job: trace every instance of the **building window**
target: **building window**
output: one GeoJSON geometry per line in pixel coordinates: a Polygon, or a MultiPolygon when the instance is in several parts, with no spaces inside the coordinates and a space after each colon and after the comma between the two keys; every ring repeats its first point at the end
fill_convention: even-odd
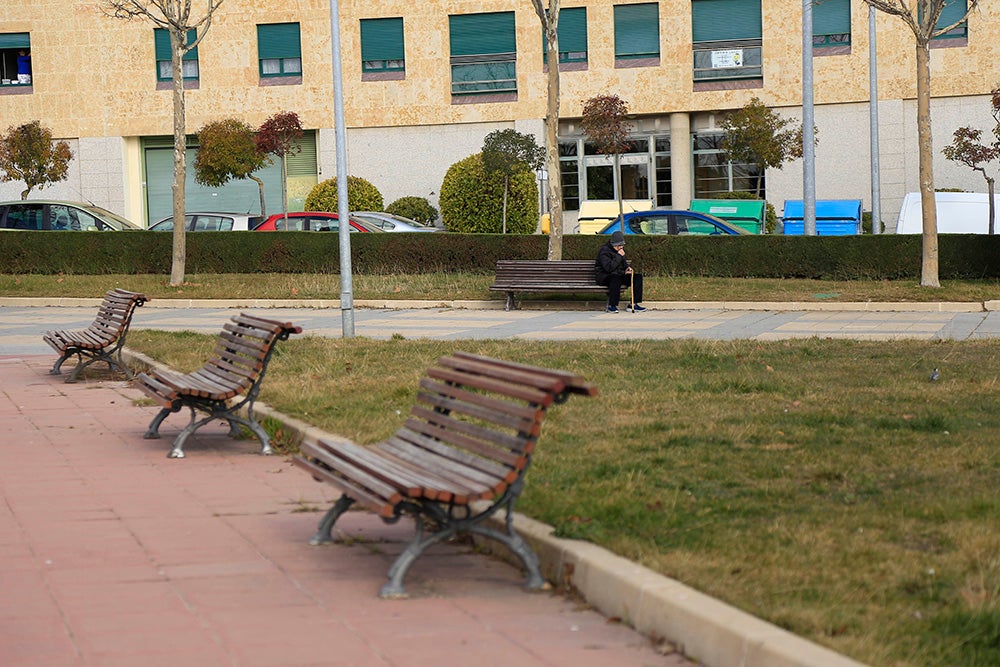
{"type": "Polygon", "coordinates": [[[449,16],[450,41],[451,91],[453,96],[478,96],[470,101],[507,101],[517,98],[515,21],[513,12],[500,12],[449,16]]]}
{"type": "Polygon", "coordinates": [[[405,75],[403,18],[380,18],[378,19],[361,19],[360,24],[362,68],[363,80],[402,79],[405,75]]]}
{"type": "Polygon", "coordinates": [[[814,54],[821,54],[833,50],[837,53],[849,53],[851,41],[851,19],[850,0],[813,0],[812,7],[814,54]],[[847,47],[846,49],[837,47],[847,47]]]}
{"type": "MultiPolygon", "coordinates": [[[[935,29],[944,28],[960,20],[967,13],[967,0],[946,0],[935,29]]],[[[963,46],[967,44],[968,32],[968,25],[966,20],[945,33],[933,38],[932,46],[963,46]]]]}
{"type": "MultiPolygon", "coordinates": [[[[559,61],[560,65],[573,64],[586,64],[588,59],[587,19],[586,8],[582,7],[560,9],[559,17],[558,34],[559,61]]],[[[543,30],[542,41],[543,61],[547,66],[547,46],[543,30]]],[[[575,69],[571,67],[567,68],[561,67],[561,69],[575,69]]]]}
{"type": "Polygon", "coordinates": [[[672,188],[670,154],[670,136],[662,136],[654,138],[654,161],[656,194],[655,199],[655,205],[659,208],[670,208],[672,204],[672,188]]]}
{"type": "Polygon", "coordinates": [[[263,82],[269,78],[276,83],[301,83],[302,70],[300,36],[300,25],[296,23],[282,23],[257,25],[259,68],[259,74],[263,82]]]}
{"type": "Polygon", "coordinates": [[[697,88],[698,82],[715,82],[757,80],[762,79],[762,33],[761,0],[692,0],[693,78],[697,88]]]}
{"type": "Polygon", "coordinates": [[[645,4],[615,5],[614,11],[615,67],[655,66],[659,64],[660,49],[659,36],[658,4],[653,3],[645,4]]]}
{"type": "MultiPolygon", "coordinates": [[[[164,29],[154,29],[154,37],[157,78],[157,82],[172,82],[173,78],[172,51],[169,32],[164,29]]],[[[197,46],[186,53],[182,58],[182,77],[186,82],[199,79],[199,68],[197,46]]],[[[187,32],[186,44],[191,45],[196,39],[196,30],[192,29],[187,32]]]]}
{"type": "Polygon", "coordinates": [[[30,45],[30,33],[0,33],[0,87],[4,88],[15,87],[25,89],[32,86],[32,75],[30,45]]]}
{"type": "Polygon", "coordinates": [[[559,141],[560,168],[563,202],[563,209],[567,211],[579,210],[580,196],[579,162],[578,155],[578,141],[559,141]]]}
{"type": "Polygon", "coordinates": [[[757,193],[759,180],[759,198],[766,199],[764,174],[759,171],[756,165],[730,162],[721,147],[724,134],[720,133],[704,133],[694,135],[693,159],[694,199],[711,199],[722,193],[738,191],[757,193]]]}

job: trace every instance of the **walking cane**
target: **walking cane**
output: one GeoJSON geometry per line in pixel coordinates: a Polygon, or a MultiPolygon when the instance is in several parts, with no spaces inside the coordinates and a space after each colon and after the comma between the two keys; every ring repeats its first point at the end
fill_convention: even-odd
{"type": "Polygon", "coordinates": [[[630,311],[633,315],[635,311],[634,304],[635,304],[634,297],[634,271],[630,273],[630,311]]]}

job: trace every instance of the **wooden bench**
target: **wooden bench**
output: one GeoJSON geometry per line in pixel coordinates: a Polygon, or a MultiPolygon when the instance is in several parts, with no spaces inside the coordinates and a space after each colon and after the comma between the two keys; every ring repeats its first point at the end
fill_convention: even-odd
{"type": "Polygon", "coordinates": [[[528,589],[543,587],[537,556],[512,527],[513,507],[522,489],[547,407],[565,401],[570,394],[597,395],[596,387],[569,373],[458,352],[439,359],[420,381],[415,405],[402,427],[385,442],[362,447],[347,440],[306,440],[294,462],[312,474],[316,480],[330,483],[343,494],[323,518],[311,544],[333,542],[332,529],[339,516],[357,501],[391,524],[405,514],[414,516],[417,534],[387,572],[389,581],[381,588],[381,597],[405,597],[403,579],[411,564],[429,547],[462,531],[490,537],[507,546],[525,564],[528,589]],[[506,509],[506,531],[490,528],[486,520],[499,510],[506,509]],[[424,537],[427,526],[433,531],[424,537]]]}
{"type": "Polygon", "coordinates": [[[77,365],[64,382],[74,383],[81,371],[95,362],[103,361],[108,364],[110,370],[117,370],[125,374],[126,378],[131,378],[133,374],[122,359],[121,354],[135,309],[149,300],[145,295],[121,289],[114,289],[107,292],[99,308],[96,319],[85,330],[61,330],[45,331],[42,339],[60,354],[49,374],[60,375],[63,363],[72,356],[77,356],[77,365]]]}
{"type": "MultiPolygon", "coordinates": [[[[608,287],[596,284],[594,260],[497,260],[496,265],[496,276],[493,284],[488,288],[492,291],[501,291],[506,293],[505,311],[516,307],[515,294],[525,292],[548,293],[597,293],[605,295],[608,287]]],[[[623,285],[622,290],[626,289],[628,285],[623,285]]]]}
{"type": "Polygon", "coordinates": [[[168,415],[188,406],[191,413],[190,422],[176,437],[168,457],[184,458],[183,445],[188,436],[207,423],[217,419],[225,419],[229,424],[231,438],[240,435],[239,423],[245,426],[260,440],[262,454],[272,454],[267,434],[254,417],[253,408],[277,341],[288,339],[290,335],[301,333],[302,327],[241,313],[225,325],[216,343],[213,355],[200,370],[185,374],[164,370],[152,370],[137,377],[135,385],[164,408],[153,419],[144,437],[148,439],[159,438],[159,426],[168,415]],[[198,421],[197,410],[208,414],[198,421]],[[240,412],[246,406],[245,418],[240,412]]]}

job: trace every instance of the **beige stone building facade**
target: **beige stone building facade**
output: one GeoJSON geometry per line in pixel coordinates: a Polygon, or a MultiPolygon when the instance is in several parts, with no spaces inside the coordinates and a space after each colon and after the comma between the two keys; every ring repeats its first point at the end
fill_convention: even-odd
{"type": "MultiPolygon", "coordinates": [[[[622,159],[622,195],[676,208],[725,189],[745,189],[753,173],[749,166],[727,164],[718,149],[720,119],[755,96],[785,116],[802,118],[802,3],[788,0],[664,0],[649,2],[564,0],[562,15],[560,142],[569,221],[581,201],[615,196],[608,160],[588,149],[579,122],[584,99],[610,92],[627,101],[633,117],[633,150],[622,159]]],[[[543,138],[547,78],[539,22],[530,3],[456,0],[428,2],[342,0],[338,5],[349,172],[374,182],[388,202],[414,194],[436,203],[441,181],[449,165],[479,150],[487,133],[510,127],[543,138]]],[[[75,155],[68,180],[32,194],[36,197],[90,200],[142,223],[169,214],[169,151],[173,117],[169,63],[164,67],[163,37],[148,20],[123,21],[105,15],[101,0],[24,0],[0,3],[0,130],[36,119],[70,142],[75,155]],[[30,53],[30,83],[17,79],[18,57],[30,53]]],[[[278,111],[296,111],[308,131],[306,149],[290,167],[290,208],[300,207],[310,185],[336,174],[330,1],[275,3],[262,0],[226,0],[185,67],[188,134],[211,121],[234,116],[256,125],[278,111]]],[[[869,16],[862,0],[822,0],[813,12],[817,199],[860,198],[871,209],[869,134],[869,16]]],[[[982,191],[982,175],[944,160],[940,153],[957,127],[969,125],[992,131],[989,93],[999,82],[1000,3],[985,0],[965,25],[935,42],[931,57],[936,186],[982,191]]],[[[881,200],[882,217],[891,227],[904,193],[917,190],[914,47],[910,31],[899,19],[879,14],[876,19],[881,200]]],[[[256,210],[259,205],[235,183],[213,190],[190,182],[189,208],[256,210]]],[[[780,212],[783,200],[802,198],[802,162],[766,173],[766,197],[780,212]]],[[[269,212],[280,210],[280,169],[268,174],[269,212]]],[[[0,182],[0,199],[16,198],[20,185],[0,182]]],[[[965,0],[952,0],[950,11],[964,13],[965,0]]]]}

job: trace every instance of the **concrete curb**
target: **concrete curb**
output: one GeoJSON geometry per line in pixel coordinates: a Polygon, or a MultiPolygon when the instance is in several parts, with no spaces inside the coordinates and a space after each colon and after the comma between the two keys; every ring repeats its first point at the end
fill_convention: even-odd
{"type": "MultiPolygon", "coordinates": [[[[607,617],[617,618],[644,635],[671,642],[685,656],[709,667],[863,667],[860,663],[809,641],[588,542],[556,538],[552,527],[515,512],[513,525],[538,555],[543,576],[548,580],[570,588],[607,617]]],[[[262,403],[256,403],[257,417],[278,421],[296,438],[321,438],[335,441],[344,439],[277,411],[262,403]]],[[[126,348],[122,355],[132,367],[166,368],[161,364],[145,355],[126,348]]],[[[492,541],[476,536],[476,542],[483,550],[516,566],[521,564],[506,549],[495,549],[492,541]]],[[[494,529],[504,530],[503,517],[493,516],[494,529]]]]}
{"type": "MultiPolygon", "coordinates": [[[[712,301],[645,301],[647,308],[656,310],[786,311],[897,312],[986,312],[1000,310],[1000,299],[980,302],[797,302],[784,301],[762,302],[712,301]]],[[[151,299],[143,308],[168,309],[224,308],[265,309],[276,308],[341,309],[340,299],[151,299]]],[[[354,307],[366,309],[438,309],[503,310],[504,300],[384,300],[354,300],[354,307]]],[[[0,307],[95,307],[100,305],[101,298],[77,297],[35,298],[29,297],[0,297],[0,307]]],[[[605,305],[603,301],[531,301],[520,304],[520,310],[600,310],[605,305]]]]}

